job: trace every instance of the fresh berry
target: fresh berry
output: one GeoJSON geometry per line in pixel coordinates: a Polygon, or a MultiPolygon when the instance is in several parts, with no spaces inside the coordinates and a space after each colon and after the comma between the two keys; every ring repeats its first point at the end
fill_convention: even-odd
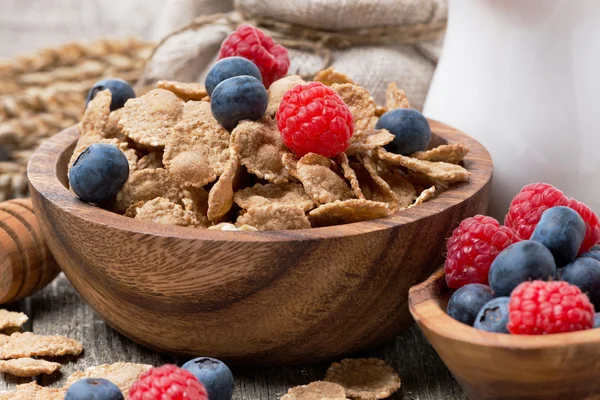
{"type": "Polygon", "coordinates": [[[527,185],[512,199],[508,213],[505,218],[505,226],[511,228],[522,240],[529,240],[544,211],[552,207],[567,205],[568,199],[562,192],[550,184],[542,183],[536,183],[527,185]]]}
{"type": "Polygon", "coordinates": [[[164,399],[177,400],[208,400],[207,392],[205,388],[192,373],[173,365],[167,364],[160,367],[152,368],[141,375],[132,385],[129,395],[128,400],[160,400],[164,399]]]}
{"type": "Polygon", "coordinates": [[[235,385],[234,377],[230,369],[221,361],[213,358],[205,357],[199,357],[185,363],[182,367],[192,373],[205,387],[210,400],[231,400],[235,385]]]}
{"type": "Polygon", "coordinates": [[[385,146],[385,149],[393,153],[407,155],[418,151],[422,151],[427,149],[431,136],[430,126],[426,118],[417,110],[406,108],[400,108],[388,111],[382,115],[376,124],[375,129],[385,129],[394,135],[394,140],[385,146]]]}
{"type": "Polygon", "coordinates": [[[97,143],[91,145],[81,153],[74,163],[69,173],[69,178],[70,186],[78,197],[84,201],[91,203],[100,203],[115,197],[129,177],[129,165],[127,159],[121,150],[114,145],[101,143],[97,143]]]}
{"type": "Polygon", "coordinates": [[[600,328],[600,312],[594,315],[594,323],[593,328],[600,328]]]}
{"type": "Polygon", "coordinates": [[[260,30],[248,24],[242,24],[222,42],[219,55],[219,59],[235,56],[243,57],[250,60],[257,66],[261,73],[264,85],[268,88],[270,84],[286,75],[290,65],[290,61],[287,49],[279,44],[276,44],[270,36],[266,35],[260,30]]]}
{"type": "Polygon", "coordinates": [[[248,76],[237,76],[225,80],[218,84],[214,90],[210,99],[212,113],[216,120],[226,129],[231,130],[242,120],[257,120],[261,118],[266,110],[268,103],[268,95],[266,90],[262,83],[254,77],[248,76]]]}
{"type": "Polygon", "coordinates": [[[499,297],[491,300],[483,306],[477,315],[473,326],[477,329],[499,333],[509,333],[507,326],[509,313],[508,310],[509,297],[499,297]]]}
{"type": "Polygon", "coordinates": [[[545,246],[550,250],[554,257],[556,265],[560,269],[575,259],[583,241],[586,233],[586,226],[584,221],[577,211],[565,206],[557,206],[544,211],[530,239],[539,242],[545,246]]]}
{"type": "Polygon", "coordinates": [[[578,212],[582,217],[586,225],[586,232],[584,240],[579,251],[579,255],[590,250],[590,249],[600,241],[600,222],[598,216],[586,205],[573,199],[569,199],[568,206],[578,212]]]}
{"type": "Polygon", "coordinates": [[[451,288],[458,288],[469,283],[477,283],[488,284],[488,276],[490,265],[499,253],[507,247],[519,240],[511,230],[502,226],[493,218],[481,215],[465,219],[460,224],[453,232],[447,243],[447,254],[444,268],[447,285],[451,288]]]}
{"type": "Polygon", "coordinates": [[[99,378],[85,378],[77,381],[70,386],[65,395],[64,400],[124,400],[124,396],[118,387],[113,383],[105,379],[99,378]]]}
{"type": "Polygon", "coordinates": [[[600,311],[600,261],[597,260],[591,257],[580,257],[566,266],[563,270],[561,279],[579,287],[583,293],[586,293],[596,308],[600,311]]]}
{"type": "Polygon", "coordinates": [[[534,335],[559,333],[576,331],[593,328],[594,308],[585,294],[582,293],[578,287],[562,281],[534,281],[521,283],[511,294],[509,305],[509,317],[508,330],[513,334],[534,335]]]}
{"type": "Polygon", "coordinates": [[[513,230],[521,239],[525,240],[530,239],[532,234],[544,211],[551,207],[560,206],[567,206],[578,212],[583,219],[586,225],[586,235],[582,245],[579,250],[579,254],[587,251],[600,240],[600,227],[598,217],[585,205],[573,199],[569,199],[559,190],[550,184],[544,183],[535,183],[526,186],[514,197],[512,201],[505,219],[505,225],[513,230]]]}
{"type": "Polygon", "coordinates": [[[552,254],[545,246],[538,242],[527,240],[512,244],[499,254],[492,263],[489,272],[489,282],[492,289],[498,296],[510,296],[513,289],[523,282],[530,280],[543,280],[554,279],[556,274],[556,265],[552,254]]]}
{"type": "Polygon", "coordinates": [[[229,78],[237,76],[251,76],[262,82],[261,72],[254,63],[247,59],[242,57],[229,57],[220,60],[213,66],[207,75],[205,81],[205,87],[210,97],[214,89],[219,83],[229,78]]]}
{"type": "Polygon", "coordinates": [[[592,247],[589,251],[580,255],[580,257],[590,257],[600,261],[600,246],[596,245],[597,246],[592,247]]]}
{"type": "Polygon", "coordinates": [[[474,284],[468,284],[455,291],[448,302],[447,311],[448,315],[458,321],[472,326],[478,313],[485,304],[494,298],[494,294],[490,287],[482,284],[472,283],[474,284]]]}
{"type": "Polygon", "coordinates": [[[95,83],[88,93],[86,101],[86,108],[88,103],[95,98],[97,93],[106,89],[109,89],[111,93],[111,99],[110,110],[113,111],[123,107],[128,99],[136,97],[134,90],[126,81],[116,78],[106,78],[108,79],[103,79],[95,83]]]}
{"type": "Polygon", "coordinates": [[[278,125],[283,141],[296,155],[300,157],[310,152],[320,154],[326,157],[332,157],[344,151],[348,146],[353,133],[353,117],[348,107],[335,91],[319,82],[312,82],[305,85],[298,85],[287,91],[283,97],[276,115],[278,125]]]}

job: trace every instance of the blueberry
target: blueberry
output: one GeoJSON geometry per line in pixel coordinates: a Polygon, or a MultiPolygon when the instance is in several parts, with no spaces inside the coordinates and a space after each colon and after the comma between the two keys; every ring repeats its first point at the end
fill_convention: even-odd
{"type": "Polygon", "coordinates": [[[539,242],[548,248],[553,255],[557,267],[561,268],[574,260],[583,241],[586,233],[586,226],[582,217],[574,210],[568,207],[562,206],[550,208],[543,213],[530,239],[539,242]]]}
{"type": "Polygon", "coordinates": [[[216,120],[224,127],[229,130],[233,129],[242,120],[257,120],[261,118],[266,110],[268,102],[268,95],[263,83],[251,76],[237,76],[225,80],[218,84],[214,90],[210,100],[211,104],[211,110],[216,120]]]}
{"type": "Polygon", "coordinates": [[[600,261],[600,245],[595,245],[587,252],[580,255],[580,257],[590,257],[600,261]]]}
{"type": "Polygon", "coordinates": [[[600,310],[600,261],[597,260],[591,257],[580,257],[566,266],[563,271],[562,280],[563,280],[579,287],[581,291],[587,294],[593,304],[594,303],[596,309],[600,310]]]}
{"type": "Polygon", "coordinates": [[[128,178],[129,174],[129,167],[127,159],[121,150],[113,145],[101,143],[97,143],[91,145],[81,153],[73,165],[69,174],[69,180],[71,187],[77,196],[84,201],[91,203],[99,203],[112,198],[118,193],[128,178]]]}
{"type": "Polygon", "coordinates": [[[108,79],[103,79],[95,83],[88,93],[86,101],[86,107],[89,102],[94,99],[97,93],[106,89],[110,90],[112,98],[111,99],[110,110],[113,111],[123,107],[128,99],[136,97],[134,90],[126,81],[116,78],[106,78],[108,79]]]}
{"type": "Polygon", "coordinates": [[[72,384],[67,391],[64,398],[66,400],[124,400],[124,396],[118,387],[113,383],[105,379],[99,378],[86,378],[79,380],[72,384]]]}
{"type": "Polygon", "coordinates": [[[494,293],[487,285],[472,283],[464,286],[455,291],[449,301],[447,308],[448,315],[458,321],[472,326],[479,311],[485,304],[494,298],[494,293]]]}
{"type": "Polygon", "coordinates": [[[490,286],[497,296],[509,296],[514,288],[524,281],[533,280],[547,280],[556,276],[556,266],[553,255],[545,246],[538,242],[529,240],[525,240],[511,245],[502,251],[495,259],[492,263],[489,272],[489,278],[490,286]]]}
{"type": "Polygon", "coordinates": [[[229,78],[239,76],[251,76],[262,82],[262,76],[260,71],[256,65],[248,59],[241,57],[229,57],[220,60],[213,66],[207,75],[205,81],[205,87],[210,97],[216,86],[223,81],[229,78]]]}
{"type": "Polygon", "coordinates": [[[593,328],[600,328],[600,312],[598,313],[596,313],[594,317],[594,324],[593,328]]]}
{"type": "Polygon", "coordinates": [[[378,121],[375,128],[378,129],[386,129],[394,135],[394,140],[385,146],[385,149],[393,153],[407,155],[419,151],[425,150],[428,146],[431,136],[430,126],[426,118],[417,110],[400,108],[391,110],[383,114],[378,121]]]}
{"type": "Polygon", "coordinates": [[[481,330],[500,333],[509,333],[507,326],[509,315],[508,309],[509,297],[498,297],[490,301],[483,306],[475,318],[474,327],[481,330]]]}
{"type": "Polygon", "coordinates": [[[234,379],[231,371],[224,363],[217,359],[206,357],[198,357],[187,362],[181,367],[192,373],[206,388],[210,400],[231,400],[235,385],[234,379]]]}

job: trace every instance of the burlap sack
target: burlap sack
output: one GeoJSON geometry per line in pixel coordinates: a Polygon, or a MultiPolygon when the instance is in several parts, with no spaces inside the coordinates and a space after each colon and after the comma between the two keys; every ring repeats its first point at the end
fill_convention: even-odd
{"type": "Polygon", "coordinates": [[[197,20],[167,39],[156,52],[147,70],[146,79],[170,79],[188,81],[202,81],[209,67],[216,58],[221,42],[240,23],[249,22],[259,26],[289,48],[292,62],[289,73],[310,77],[327,65],[327,55],[331,55],[331,65],[369,89],[378,103],[384,103],[386,84],[395,80],[408,94],[413,107],[422,107],[437,61],[447,11],[446,0],[348,0],[343,2],[336,0],[235,0],[233,4],[218,0],[179,0],[170,3],[158,31],[159,37],[172,33],[193,18],[197,20]],[[224,12],[232,9],[236,12],[209,16],[216,11],[224,12]]]}

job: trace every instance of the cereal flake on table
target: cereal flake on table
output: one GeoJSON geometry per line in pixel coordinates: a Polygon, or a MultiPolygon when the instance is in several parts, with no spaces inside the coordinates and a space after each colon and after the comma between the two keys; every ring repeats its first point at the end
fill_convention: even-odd
{"type": "Polygon", "coordinates": [[[390,396],[400,388],[401,384],[400,378],[394,369],[392,368],[383,360],[375,358],[367,358],[363,359],[345,359],[339,362],[333,363],[326,372],[325,381],[336,383],[344,388],[347,397],[358,400],[371,400],[384,399],[390,396]]]}
{"type": "Polygon", "coordinates": [[[19,328],[28,321],[28,317],[24,313],[18,312],[13,312],[2,309],[0,311],[0,332],[8,329],[19,328]]]}
{"type": "Polygon", "coordinates": [[[286,394],[279,400],[320,400],[324,399],[331,400],[346,400],[346,393],[344,388],[336,383],[321,381],[314,381],[307,385],[303,385],[290,388],[286,394]]]}
{"type": "Polygon", "coordinates": [[[51,374],[60,369],[61,365],[60,363],[52,362],[41,359],[35,359],[27,357],[5,360],[0,360],[0,372],[19,377],[31,377],[43,374],[51,374]]]}
{"type": "Polygon", "coordinates": [[[55,335],[37,335],[30,332],[21,333],[17,332],[9,336],[0,336],[0,359],[4,360],[8,359],[38,356],[52,356],[52,357],[68,355],[79,355],[83,350],[83,346],[78,341],[61,336],[55,335]]]}

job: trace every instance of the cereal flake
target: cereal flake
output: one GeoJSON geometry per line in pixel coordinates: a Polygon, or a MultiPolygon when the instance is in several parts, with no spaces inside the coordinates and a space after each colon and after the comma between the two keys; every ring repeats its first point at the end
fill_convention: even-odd
{"type": "Polygon", "coordinates": [[[340,153],[337,157],[337,163],[341,166],[344,176],[348,181],[355,195],[359,199],[366,199],[361,189],[356,173],[349,163],[349,159],[345,153],[340,153]]]}
{"type": "Polygon", "coordinates": [[[469,148],[465,145],[458,143],[454,144],[446,145],[441,145],[430,150],[417,152],[412,154],[411,157],[422,160],[433,162],[443,162],[455,164],[460,163],[469,152],[469,148]]]}
{"type": "Polygon", "coordinates": [[[271,204],[269,205],[253,207],[247,210],[248,211],[237,219],[236,226],[240,227],[244,225],[249,225],[261,231],[302,229],[306,229],[312,227],[302,208],[297,207],[284,204],[271,204]]]}
{"type": "Polygon", "coordinates": [[[398,88],[396,82],[390,82],[387,87],[386,92],[386,108],[390,110],[400,108],[411,108],[409,101],[404,90],[398,88]]]}
{"type": "Polygon", "coordinates": [[[343,84],[333,84],[332,89],[336,91],[350,110],[353,116],[354,124],[354,134],[369,128],[371,124],[371,120],[375,114],[375,103],[369,92],[364,88],[354,84],[348,83],[343,84]]]}
{"type": "Polygon", "coordinates": [[[145,155],[140,158],[137,164],[137,170],[147,169],[151,169],[164,168],[163,161],[162,162],[163,157],[163,153],[159,151],[153,151],[145,155]]]}
{"type": "Polygon", "coordinates": [[[28,317],[24,313],[18,312],[13,312],[2,309],[0,312],[0,331],[12,328],[19,328],[28,321],[28,317]]]}
{"type": "Polygon", "coordinates": [[[173,81],[162,80],[157,82],[156,86],[161,89],[167,90],[173,93],[181,99],[185,101],[200,101],[204,99],[208,94],[204,85],[196,82],[188,83],[173,81]]]}
{"type": "Polygon", "coordinates": [[[268,102],[267,113],[274,116],[278,109],[284,94],[295,86],[299,84],[303,84],[307,83],[299,76],[297,75],[291,75],[280,79],[274,82],[269,86],[268,91],[268,102]]]}
{"type": "Polygon", "coordinates": [[[136,207],[135,214],[135,219],[151,221],[160,224],[168,224],[182,226],[195,226],[200,225],[193,212],[184,210],[182,206],[162,197],[159,197],[144,203],[140,207],[136,207]]]}
{"type": "Polygon", "coordinates": [[[136,203],[149,201],[158,197],[163,197],[177,204],[183,198],[183,192],[166,169],[144,169],[130,173],[128,180],[124,185],[121,191],[117,194],[114,209],[118,212],[123,213],[132,205],[136,203]]]}
{"type": "Polygon", "coordinates": [[[325,380],[331,382],[337,383],[344,388],[348,397],[359,400],[370,400],[383,399],[389,397],[400,388],[401,384],[400,378],[394,369],[392,368],[383,360],[375,358],[369,358],[367,359],[345,359],[338,363],[333,363],[326,372],[325,380]]]}
{"type": "Polygon", "coordinates": [[[113,139],[117,139],[121,142],[126,142],[127,138],[121,129],[118,124],[123,114],[124,110],[123,108],[119,108],[119,109],[112,111],[109,116],[108,121],[101,135],[105,138],[113,139]]]}
{"type": "Polygon", "coordinates": [[[306,212],[314,208],[314,203],[310,197],[306,194],[302,185],[298,183],[284,183],[276,184],[272,183],[264,184],[258,183],[251,187],[248,187],[236,192],[234,196],[234,200],[237,205],[246,210],[253,207],[274,204],[294,205],[302,209],[306,212]]]}
{"type": "Polygon", "coordinates": [[[101,378],[109,380],[118,387],[126,398],[128,395],[133,382],[135,382],[141,374],[153,367],[151,365],[122,362],[118,362],[113,364],[104,364],[88,368],[82,372],[81,371],[73,373],[67,380],[63,389],[68,389],[70,385],[79,380],[85,378],[101,378]]]}
{"type": "Polygon", "coordinates": [[[342,73],[336,70],[332,67],[328,68],[320,71],[315,75],[314,80],[322,83],[327,86],[331,86],[334,84],[356,84],[353,80],[345,74],[342,73]]]}
{"type": "Polygon", "coordinates": [[[9,336],[5,336],[0,339],[0,359],[5,359],[38,356],[62,356],[67,354],[72,355],[79,355],[83,350],[83,346],[75,340],[67,338],[63,336],[56,336],[36,335],[30,332],[21,333],[17,332],[9,336]]]}
{"type": "Polygon", "coordinates": [[[223,173],[211,189],[208,198],[208,205],[207,216],[210,221],[218,221],[226,215],[233,205],[234,191],[234,185],[240,166],[238,155],[232,151],[228,162],[223,173]]]}
{"type": "Polygon", "coordinates": [[[43,374],[51,374],[61,368],[61,364],[40,359],[34,359],[26,357],[25,358],[21,358],[5,360],[0,360],[0,373],[7,373],[19,377],[31,377],[43,374]]]}
{"type": "Polygon", "coordinates": [[[185,104],[182,118],[175,127],[172,135],[168,138],[165,148],[163,161],[166,167],[182,187],[201,187],[213,181],[222,174],[229,159],[230,134],[212,116],[209,103],[205,102],[190,101],[185,104]]]}
{"type": "Polygon", "coordinates": [[[377,156],[386,163],[394,165],[398,165],[417,172],[427,175],[427,176],[444,182],[448,182],[452,183],[457,182],[463,182],[469,179],[470,173],[465,169],[459,165],[441,162],[431,162],[408,157],[388,152],[382,148],[377,148],[377,156]]]}
{"type": "Polygon", "coordinates": [[[98,92],[92,101],[88,104],[79,126],[79,131],[81,136],[86,136],[103,137],[103,133],[109,120],[110,109],[110,105],[112,97],[110,90],[106,89],[105,90],[98,92]]]}
{"type": "Polygon", "coordinates": [[[128,100],[124,106],[124,110],[118,125],[127,136],[133,141],[142,145],[150,147],[164,147],[172,133],[176,124],[182,115],[184,102],[171,92],[163,89],[154,89],[143,96],[138,98],[128,100]]]}
{"type": "Polygon", "coordinates": [[[286,395],[280,398],[283,400],[325,400],[323,399],[332,400],[346,400],[346,393],[344,388],[336,383],[321,381],[316,381],[306,385],[297,386],[289,389],[286,395]]]}
{"type": "Polygon", "coordinates": [[[316,227],[343,224],[381,218],[387,216],[389,211],[386,203],[360,199],[349,199],[351,200],[340,201],[324,204],[309,212],[308,217],[312,226],[316,227]]]}
{"type": "Polygon", "coordinates": [[[354,197],[354,193],[345,180],[331,169],[337,166],[329,159],[323,156],[313,153],[308,153],[297,162],[296,169],[297,177],[303,185],[306,192],[313,200],[318,205],[333,202],[339,200],[346,200],[354,197]]]}
{"type": "Polygon", "coordinates": [[[351,142],[345,153],[348,155],[354,155],[371,151],[379,147],[382,147],[393,141],[394,135],[384,129],[377,130],[369,129],[370,130],[361,131],[353,135],[351,142]]]}
{"type": "Polygon", "coordinates": [[[254,174],[260,178],[275,183],[280,183],[287,182],[292,178],[289,172],[285,169],[282,161],[282,157],[286,150],[277,127],[277,122],[268,116],[264,116],[260,121],[243,121],[232,131],[231,146],[238,154],[240,158],[241,164],[245,166],[250,173],[254,174]]]}
{"type": "Polygon", "coordinates": [[[412,204],[407,208],[411,208],[419,205],[430,199],[435,196],[436,190],[436,188],[437,187],[433,186],[429,188],[422,191],[413,204],[412,204]]]}
{"type": "Polygon", "coordinates": [[[62,388],[48,388],[39,385],[34,381],[26,384],[17,385],[14,391],[6,391],[0,392],[0,400],[64,400],[66,390],[62,388]]]}
{"type": "Polygon", "coordinates": [[[399,208],[398,199],[388,183],[380,176],[377,165],[370,156],[364,155],[363,158],[364,167],[370,175],[372,181],[376,187],[372,192],[371,200],[387,203],[390,211],[395,212],[399,208]]]}

